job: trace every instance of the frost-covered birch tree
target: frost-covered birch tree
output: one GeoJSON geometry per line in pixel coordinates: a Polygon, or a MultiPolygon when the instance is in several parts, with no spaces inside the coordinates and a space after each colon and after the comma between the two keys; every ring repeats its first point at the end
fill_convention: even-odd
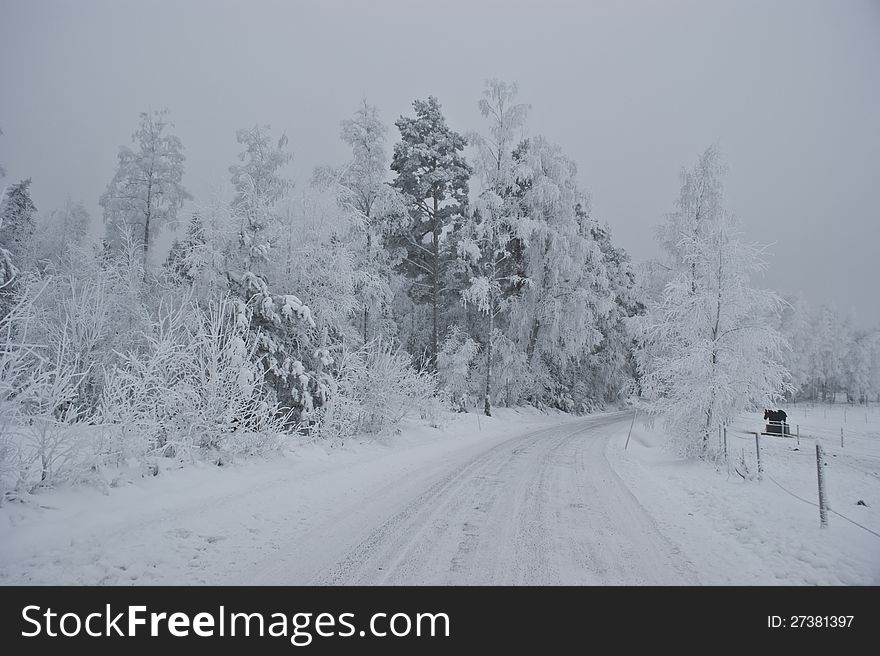
{"type": "Polygon", "coordinates": [[[650,305],[641,325],[646,348],[642,351],[642,392],[651,412],[659,416],[685,453],[707,455],[710,437],[721,423],[743,410],[768,407],[790,388],[789,375],[781,361],[788,345],[776,327],[782,301],[775,293],[752,287],[752,278],[764,270],[763,248],[743,242],[734,216],[724,209],[720,159],[714,147],[702,154],[695,169],[682,175],[682,188],[676,210],[658,233],[673,274],[660,299],[650,305]]]}
{"type": "Polygon", "coordinates": [[[491,416],[493,342],[496,330],[495,319],[506,309],[506,299],[528,281],[517,270],[513,252],[525,235],[521,199],[517,193],[517,181],[513,151],[522,134],[529,109],[528,105],[515,103],[518,87],[498,80],[488,80],[479,104],[481,113],[489,122],[488,135],[474,134],[469,137],[476,151],[474,170],[480,185],[480,191],[458,243],[459,257],[467,264],[469,276],[468,284],[462,292],[462,301],[472,303],[486,316],[484,414],[491,416]]]}
{"type": "Polygon", "coordinates": [[[141,124],[132,137],[135,149],[124,146],[120,148],[116,173],[99,201],[107,228],[107,239],[109,247],[119,250],[126,239],[132,238],[142,245],[145,273],[149,263],[150,249],[163,229],[176,227],[178,213],[185,201],[191,198],[182,183],[185,159],[181,139],[167,131],[174,126],[169,122],[167,110],[141,113],[141,124]]]}
{"type": "Polygon", "coordinates": [[[407,211],[404,199],[398,191],[387,183],[389,169],[386,147],[386,128],[379,118],[378,109],[364,99],[352,118],[342,121],[341,138],[352,150],[352,159],[342,167],[320,167],[314,171],[313,182],[318,189],[331,189],[351,220],[354,243],[350,247],[353,252],[356,279],[355,283],[360,309],[358,322],[364,345],[372,336],[384,334],[383,324],[388,324],[389,307],[393,298],[391,258],[384,246],[384,240],[391,229],[401,222],[407,211]]]}
{"type": "Polygon", "coordinates": [[[575,410],[575,403],[570,393],[570,386],[562,382],[562,374],[573,364],[587,356],[603,340],[598,320],[610,311],[614,301],[602,250],[596,237],[598,224],[590,213],[589,197],[578,187],[576,164],[564,155],[561,148],[539,136],[520,143],[515,153],[518,164],[519,187],[525,214],[522,230],[527,234],[517,252],[523,274],[529,281],[511,307],[511,333],[524,350],[531,370],[537,378],[535,394],[563,409],[575,410]]]}

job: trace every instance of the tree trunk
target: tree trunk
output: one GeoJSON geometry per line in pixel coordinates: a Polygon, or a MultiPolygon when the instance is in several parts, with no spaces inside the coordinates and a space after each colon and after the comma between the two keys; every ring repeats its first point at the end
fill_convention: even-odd
{"type": "Polygon", "coordinates": [[[143,264],[144,268],[144,282],[147,282],[147,270],[150,234],[151,208],[152,186],[152,181],[150,180],[147,186],[147,191],[145,219],[144,236],[143,250],[144,252],[144,260],[143,264]]]}
{"type": "Polygon", "coordinates": [[[715,378],[718,361],[718,342],[720,330],[720,317],[722,306],[724,299],[722,291],[723,289],[724,270],[723,266],[724,260],[721,252],[719,252],[719,261],[717,271],[718,290],[716,298],[716,303],[714,323],[711,329],[711,336],[713,345],[711,356],[711,372],[712,390],[709,407],[706,412],[707,416],[706,426],[703,437],[702,449],[704,456],[708,448],[709,439],[716,396],[715,378]]]}
{"type": "Polygon", "coordinates": [[[491,405],[490,401],[491,395],[491,369],[492,347],[492,336],[494,328],[494,316],[492,299],[490,295],[489,312],[489,318],[488,333],[486,346],[487,356],[485,389],[484,410],[485,416],[491,416],[491,405]]]}
{"type": "Polygon", "coordinates": [[[411,301],[411,320],[409,340],[410,340],[410,353],[416,353],[415,328],[415,303],[411,301]]]}
{"type": "Polygon", "coordinates": [[[368,310],[366,305],[364,305],[363,314],[363,342],[365,346],[367,342],[367,336],[368,314],[368,310]]]}
{"type": "Polygon", "coordinates": [[[532,328],[530,332],[529,341],[527,347],[527,359],[530,364],[535,350],[537,338],[540,326],[540,322],[538,318],[534,319],[532,328]]]}
{"type": "Polygon", "coordinates": [[[439,204],[437,195],[435,194],[433,200],[434,213],[433,216],[433,256],[432,279],[432,344],[431,367],[436,373],[437,369],[438,335],[438,298],[439,290],[438,286],[439,268],[439,242],[440,232],[438,228],[437,215],[439,204]]]}
{"type": "MultiPolygon", "coordinates": [[[[368,338],[368,333],[367,329],[368,323],[368,308],[365,302],[363,313],[363,337],[364,345],[366,345],[368,338]]],[[[371,237],[368,225],[367,229],[366,240],[366,261],[369,265],[371,246],[371,237]]],[[[369,212],[367,212],[367,218],[369,222],[369,212]]]]}

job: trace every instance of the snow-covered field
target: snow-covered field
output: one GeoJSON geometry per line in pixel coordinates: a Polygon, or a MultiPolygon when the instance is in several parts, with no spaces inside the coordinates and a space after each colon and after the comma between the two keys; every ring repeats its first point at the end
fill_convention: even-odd
{"type": "Polygon", "coordinates": [[[746,481],[732,469],[742,456],[753,473],[757,471],[755,439],[751,432],[761,431],[764,423],[761,414],[744,415],[727,431],[731,459],[731,474],[722,464],[717,472],[709,464],[683,461],[659,446],[664,439],[659,428],[651,429],[637,420],[628,448],[624,450],[626,431],[611,438],[606,454],[642,504],[672,541],[677,543],[698,572],[703,584],[764,585],[851,585],[880,584],[880,537],[830,512],[827,529],[820,529],[815,446],[818,440],[826,454],[825,476],[830,508],[880,535],[880,408],[841,405],[785,406],[792,432],[800,425],[800,439],[761,436],[763,481],[746,481]],[[844,447],[840,446],[840,428],[844,429],[844,447]]]}
{"type": "MultiPolygon", "coordinates": [[[[786,407],[793,431],[800,424],[801,440],[761,436],[764,480],[746,481],[726,466],[684,461],[662,447],[663,433],[636,420],[627,449],[629,413],[595,415],[587,419],[530,409],[498,410],[492,419],[473,414],[458,415],[440,430],[410,423],[400,434],[381,440],[348,441],[343,447],[303,446],[274,458],[245,460],[220,468],[205,464],[164,471],[157,478],[133,474],[106,494],[92,487],[64,488],[42,492],[33,504],[8,503],[0,509],[0,584],[149,584],[394,583],[424,581],[464,584],[494,582],[544,583],[785,584],[851,585],[880,583],[880,537],[831,513],[828,529],[820,529],[816,497],[815,443],[818,439],[827,452],[826,478],[831,509],[880,534],[880,410],[875,409],[832,407],[786,407]]],[[[745,432],[762,428],[761,416],[744,416],[727,432],[734,465],[740,453],[754,472],[755,438],[745,432]]]]}

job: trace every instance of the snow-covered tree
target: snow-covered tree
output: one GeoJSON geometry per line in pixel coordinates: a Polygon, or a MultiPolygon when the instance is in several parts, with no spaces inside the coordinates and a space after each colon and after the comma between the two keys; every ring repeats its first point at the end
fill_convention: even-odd
{"type": "Polygon", "coordinates": [[[709,439],[722,423],[743,410],[768,407],[791,387],[782,360],[787,344],[775,326],[783,302],[775,293],[753,288],[751,278],[765,269],[762,248],[742,242],[735,217],[723,208],[722,182],[714,148],[703,153],[694,171],[685,173],[678,206],[659,235],[674,274],[658,303],[652,303],[642,324],[643,336],[649,347],[642,354],[642,393],[652,413],[660,416],[681,448],[688,453],[707,454],[709,439]]]}
{"type": "MultiPolygon", "coordinates": [[[[585,356],[602,341],[598,320],[610,311],[614,301],[604,263],[604,256],[597,238],[598,222],[590,215],[589,197],[578,188],[576,164],[565,156],[561,149],[540,136],[521,143],[515,155],[519,163],[520,188],[527,218],[527,233],[522,250],[522,270],[529,283],[513,304],[511,318],[517,341],[523,345],[532,366],[555,378],[572,363],[585,356]]],[[[545,384],[545,391],[552,397],[566,396],[569,391],[551,389],[545,384]]]]}
{"type": "MultiPolygon", "coordinates": [[[[684,252],[680,245],[683,236],[695,240],[701,239],[706,231],[712,231],[723,210],[723,179],[726,169],[717,146],[712,145],[701,154],[693,171],[682,171],[679,200],[675,211],[667,215],[667,220],[657,228],[657,238],[666,255],[671,261],[671,265],[680,268],[685,264],[684,252]]],[[[691,260],[687,264],[690,268],[691,287],[696,292],[697,282],[697,264],[691,260]]]]}
{"type": "Polygon", "coordinates": [[[842,388],[843,378],[843,367],[851,332],[847,321],[841,318],[835,308],[827,305],[821,305],[814,316],[812,328],[815,341],[815,348],[814,373],[817,387],[823,401],[829,400],[834,401],[838,390],[842,388]]]}
{"type": "Polygon", "coordinates": [[[77,247],[83,246],[87,241],[91,225],[91,216],[83,204],[68,199],[62,209],[54,211],[49,214],[38,217],[35,236],[35,263],[42,269],[50,265],[58,263],[63,257],[67,249],[72,246],[77,247]]]}
{"type": "Polygon", "coordinates": [[[33,246],[36,207],[31,199],[29,188],[32,180],[29,178],[7,188],[6,192],[0,205],[0,316],[4,316],[11,308],[17,278],[20,271],[28,265],[33,246]]]}
{"type": "MultiPolygon", "coordinates": [[[[5,177],[6,173],[5,170],[1,164],[0,166],[0,178],[5,177]]],[[[0,136],[2,136],[3,132],[2,128],[0,128],[0,136]]]]}
{"type": "Polygon", "coordinates": [[[805,396],[812,398],[816,390],[814,379],[816,364],[816,349],[817,345],[813,328],[813,320],[811,309],[802,295],[786,298],[780,316],[779,329],[791,347],[784,355],[784,363],[791,376],[794,398],[805,396]]]}
{"type": "Polygon", "coordinates": [[[614,299],[607,312],[599,315],[598,323],[602,339],[582,362],[585,366],[573,367],[577,379],[572,385],[576,403],[591,402],[596,405],[617,400],[633,393],[637,375],[637,370],[634,355],[635,344],[629,326],[631,319],[643,313],[645,308],[641,292],[636,283],[636,275],[626,252],[611,243],[610,227],[605,226],[594,229],[594,236],[603,254],[603,268],[607,276],[609,292],[614,299]]]}
{"type": "Polygon", "coordinates": [[[412,287],[411,296],[418,302],[427,302],[431,307],[430,363],[435,369],[440,337],[440,316],[447,266],[454,256],[444,238],[454,222],[463,216],[467,204],[468,186],[471,170],[462,153],[467,143],[465,138],[448,127],[437,98],[430,96],[426,101],[416,100],[413,104],[416,117],[402,117],[396,123],[402,139],[395,145],[391,167],[397,174],[393,185],[407,197],[411,219],[408,229],[404,231],[403,242],[406,252],[404,270],[412,287]]]}
{"type": "Polygon", "coordinates": [[[873,369],[876,353],[880,346],[876,330],[854,329],[852,319],[841,316],[833,306],[823,305],[812,308],[803,296],[799,295],[789,299],[782,313],[780,329],[791,346],[785,362],[792,375],[794,390],[792,398],[835,402],[838,392],[844,392],[850,402],[866,400],[876,394],[878,386],[873,382],[873,369]]]}
{"type": "Polygon", "coordinates": [[[865,399],[866,403],[872,396],[876,402],[880,402],[880,328],[875,328],[872,332],[870,338],[871,349],[870,350],[869,373],[868,377],[869,397],[865,399]]]}
{"type": "MultiPolygon", "coordinates": [[[[315,170],[313,184],[320,189],[330,189],[336,196],[338,203],[347,213],[351,221],[350,249],[354,259],[356,292],[361,311],[357,320],[364,344],[375,334],[382,335],[390,324],[390,306],[393,295],[393,279],[395,275],[389,253],[384,247],[384,240],[392,229],[400,224],[406,212],[406,206],[401,194],[387,183],[388,161],[386,150],[386,129],[379,117],[377,108],[363,101],[353,118],[342,121],[341,139],[352,149],[352,160],[340,167],[322,167],[315,170]]],[[[340,238],[346,239],[349,235],[341,234],[340,238]]]]}
{"type": "Polygon", "coordinates": [[[273,392],[272,404],[278,403],[292,422],[306,421],[325,398],[329,389],[323,368],[333,362],[322,335],[315,336],[316,324],[310,308],[298,296],[291,293],[278,293],[278,270],[286,268],[287,262],[276,262],[282,223],[281,203],[292,185],[282,174],[281,168],[292,158],[286,150],[287,138],[283,135],[274,145],[266,125],[237,132],[238,141],[245,147],[238,158],[241,163],[229,168],[237,192],[231,208],[233,220],[238,227],[237,248],[230,252],[226,274],[230,288],[237,299],[238,321],[257,335],[256,355],[266,372],[266,379],[273,392]]]}
{"type": "Polygon", "coordinates": [[[528,282],[517,270],[512,251],[519,246],[524,235],[521,199],[519,194],[513,151],[524,130],[529,105],[514,103],[518,86],[495,80],[488,80],[479,104],[482,115],[489,121],[488,135],[471,135],[470,140],[476,151],[474,168],[480,185],[480,191],[471,213],[461,231],[461,238],[457,245],[459,256],[467,267],[468,285],[462,292],[462,301],[473,304],[486,315],[484,413],[491,416],[493,343],[496,317],[505,310],[507,298],[528,282]]]}
{"type": "Polygon", "coordinates": [[[189,220],[183,241],[175,240],[164,264],[166,272],[175,283],[191,285],[198,275],[198,271],[204,263],[207,240],[203,223],[201,216],[198,212],[194,212],[189,220]]]}
{"type": "Polygon", "coordinates": [[[877,335],[868,331],[858,330],[852,333],[842,364],[843,381],[848,401],[853,402],[863,402],[868,398],[872,390],[871,371],[874,350],[877,348],[877,335]]]}
{"type": "Polygon", "coordinates": [[[107,228],[107,241],[110,247],[118,250],[127,231],[142,245],[146,272],[151,248],[164,227],[176,228],[178,212],[190,196],[182,184],[185,157],[180,139],[167,131],[174,126],[168,120],[166,110],[141,113],[141,124],[131,138],[136,148],[120,147],[117,171],[99,201],[107,228]]]}
{"type": "Polygon", "coordinates": [[[291,181],[282,175],[282,169],[292,160],[292,154],[286,150],[289,141],[284,133],[274,144],[270,132],[270,125],[257,125],[237,131],[237,140],[245,149],[237,156],[241,163],[230,166],[231,180],[236,192],[232,207],[240,222],[241,246],[245,249],[252,264],[264,259],[266,249],[271,248],[271,241],[275,238],[279,220],[278,209],[280,201],[286,196],[293,186],[291,181]]]}
{"type": "Polygon", "coordinates": [[[33,245],[33,241],[36,225],[36,208],[30,196],[31,179],[29,178],[8,187],[0,205],[0,245],[11,253],[12,257],[20,262],[26,258],[33,245]]]}
{"type": "Polygon", "coordinates": [[[334,194],[310,189],[288,200],[282,218],[282,233],[273,250],[274,255],[270,264],[270,277],[280,288],[296,290],[297,296],[311,308],[316,324],[318,339],[324,343],[347,341],[351,343],[359,340],[359,321],[353,321],[360,313],[358,257],[360,243],[353,236],[352,215],[338,205],[334,194]]]}

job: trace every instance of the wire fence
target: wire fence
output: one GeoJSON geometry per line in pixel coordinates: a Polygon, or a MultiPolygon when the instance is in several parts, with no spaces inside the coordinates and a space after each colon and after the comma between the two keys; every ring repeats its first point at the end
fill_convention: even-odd
{"type": "Polygon", "coordinates": [[[872,427],[877,422],[868,422],[863,426],[850,423],[839,426],[773,421],[759,422],[740,418],[722,427],[719,432],[719,452],[731,467],[733,445],[739,446],[739,462],[745,472],[734,463],[734,471],[744,478],[767,479],[789,496],[820,510],[820,526],[827,526],[827,512],[879,538],[880,532],[829,507],[824,481],[839,466],[858,473],[873,485],[880,481],[880,431],[872,427]],[[767,471],[781,467],[783,459],[793,458],[788,462],[799,468],[807,464],[807,457],[815,464],[817,486],[816,495],[817,503],[790,489],[767,471]],[[750,471],[751,463],[757,464],[756,472],[750,471]]]}

